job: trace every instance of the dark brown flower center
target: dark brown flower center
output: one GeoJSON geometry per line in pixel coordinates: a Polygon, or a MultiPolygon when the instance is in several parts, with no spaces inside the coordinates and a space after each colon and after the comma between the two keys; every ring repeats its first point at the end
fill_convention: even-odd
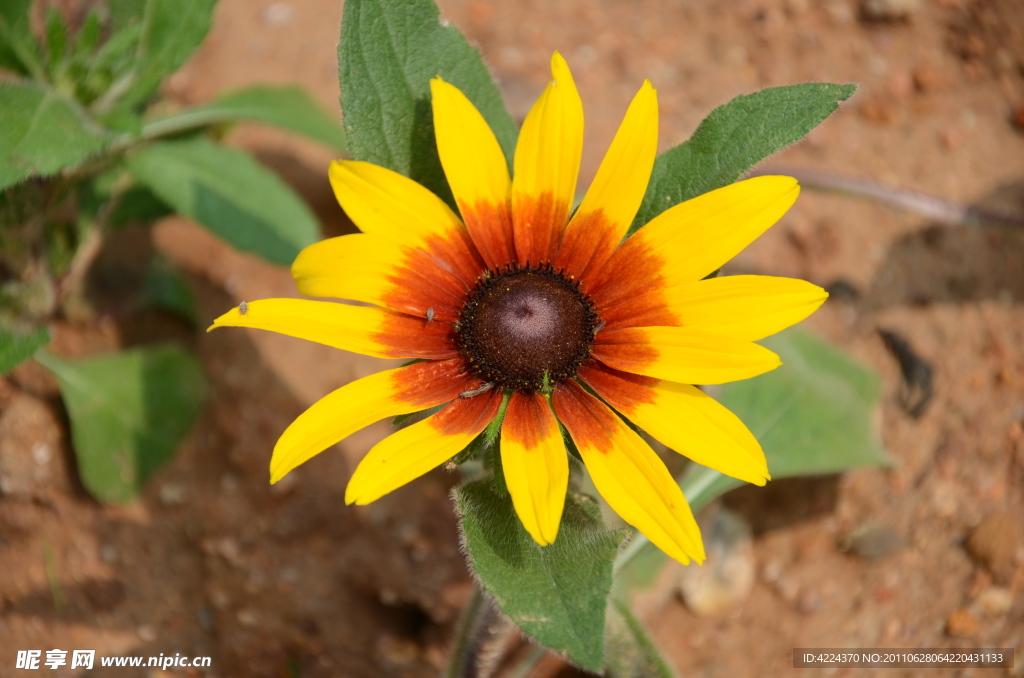
{"type": "Polygon", "coordinates": [[[587,355],[597,326],[597,316],[593,304],[574,282],[548,267],[527,267],[486,274],[469,294],[459,319],[459,345],[478,377],[504,388],[525,391],[538,391],[543,387],[546,374],[549,384],[574,376],[587,355]]]}

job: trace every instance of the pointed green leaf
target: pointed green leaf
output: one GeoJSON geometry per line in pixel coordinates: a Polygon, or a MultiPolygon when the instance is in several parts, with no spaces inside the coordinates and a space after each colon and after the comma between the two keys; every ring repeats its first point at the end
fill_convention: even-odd
{"type": "Polygon", "coordinates": [[[740,96],[717,108],[703,121],[690,139],[662,154],[658,157],[641,207],[630,229],[631,234],[666,209],[697,196],[732,183],[753,166],[770,155],[799,140],[837,109],[840,103],[852,96],[857,86],[816,83],[810,83],[783,87],[770,88],[748,95],[740,96]]]}
{"type": "Polygon", "coordinates": [[[5,0],[0,5],[0,21],[10,29],[16,32],[28,34],[30,30],[28,13],[32,4],[32,0],[5,0]]]}
{"type": "Polygon", "coordinates": [[[301,249],[319,239],[319,227],[315,217],[298,196],[275,175],[242,152],[217,145],[205,139],[196,139],[154,143],[139,149],[127,158],[128,167],[138,180],[170,206],[200,223],[239,249],[254,251],[273,263],[289,265],[301,249]]]}
{"type": "Polygon", "coordinates": [[[51,6],[47,8],[46,21],[46,45],[49,63],[52,72],[54,72],[56,65],[63,61],[67,50],[68,36],[68,28],[60,12],[55,7],[51,6]]]}
{"type": "Polygon", "coordinates": [[[209,104],[180,112],[172,117],[151,122],[146,127],[147,136],[159,135],[163,129],[195,128],[210,125],[249,121],[274,125],[306,136],[342,152],[347,148],[347,142],[340,120],[334,120],[303,88],[291,87],[256,86],[230,93],[209,104]]]}
{"type": "Polygon", "coordinates": [[[49,330],[44,326],[31,331],[24,331],[5,324],[0,324],[0,375],[5,375],[31,356],[37,350],[47,344],[50,339],[49,330]]]}
{"type": "Polygon", "coordinates": [[[48,88],[33,83],[0,81],[0,190],[30,176],[48,175],[78,164],[103,148],[111,139],[111,133],[91,120],[75,102],[48,88]]]}
{"type": "Polygon", "coordinates": [[[217,0],[147,0],[142,19],[142,31],[134,61],[134,67],[126,82],[125,90],[120,99],[123,104],[131,106],[142,103],[152,95],[166,78],[183,66],[207,35],[217,0]]]}
{"type": "Polygon", "coordinates": [[[437,153],[432,121],[429,80],[438,75],[460,89],[474,103],[494,131],[509,161],[513,158],[516,128],[478,52],[455,27],[441,23],[434,0],[347,0],[344,9],[339,57],[342,112],[352,158],[388,167],[417,181],[451,204],[451,195],[437,153]]]}
{"type": "Polygon", "coordinates": [[[31,6],[31,0],[3,0],[0,4],[0,68],[6,68],[22,74],[28,74],[30,70],[25,62],[30,61],[38,67],[38,49],[31,33],[28,14],[31,6]]]}
{"type": "Polygon", "coordinates": [[[199,414],[205,398],[205,383],[201,368],[191,354],[173,345],[139,348],[82,360],[67,360],[42,351],[35,358],[56,375],[71,423],[72,440],[81,478],[87,490],[100,501],[106,503],[125,503],[137,496],[146,481],[172,457],[199,414]]]}
{"type": "Polygon", "coordinates": [[[612,561],[626,534],[625,530],[605,530],[601,524],[597,504],[590,497],[569,492],[558,536],[554,543],[545,547],[538,546],[522,526],[507,495],[501,497],[485,480],[467,484],[453,493],[460,518],[465,547],[474,573],[502,611],[528,635],[577,664],[593,671],[600,671],[603,665],[603,646],[605,614],[612,578],[612,561]]]}
{"type": "Polygon", "coordinates": [[[91,55],[98,46],[101,30],[100,12],[94,8],[87,15],[83,23],[81,28],[75,38],[72,54],[72,58],[84,59],[91,55]]]}

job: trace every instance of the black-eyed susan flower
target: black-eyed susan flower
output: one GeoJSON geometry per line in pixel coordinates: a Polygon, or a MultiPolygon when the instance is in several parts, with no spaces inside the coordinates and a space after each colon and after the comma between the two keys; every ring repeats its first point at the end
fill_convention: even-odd
{"type": "Polygon", "coordinates": [[[462,218],[424,187],[390,170],[363,162],[335,161],[329,173],[336,196],[361,233],[333,238],[305,248],[291,269],[303,295],[369,302],[373,307],[293,298],[253,301],[218,318],[213,327],[232,325],[265,329],[372,356],[422,360],[360,379],[331,393],[304,412],[280,437],[271,460],[271,483],[340,440],[375,421],[444,404],[438,413],[388,436],[369,451],[347,485],[346,503],[367,504],[453,458],[502,413],[500,453],[508,489],[523,526],[541,546],[556,540],[570,475],[563,427],[577,447],[597,489],[613,509],[672,557],[684,563],[705,558],[698,527],[680,488],[650,446],[622,418],[627,418],[669,447],[706,466],[760,486],[770,475],[759,443],[736,416],[691,384],[715,384],[752,377],[779,366],[777,355],[753,342],[808,317],[827,297],[822,289],[800,280],[748,275],[704,279],[778,220],[794,202],[800,189],[793,178],[770,176],[739,182],[670,208],[623,241],[644,196],[657,149],[657,96],[649,81],[640,87],[580,207],[572,212],[583,139],[583,106],[564,58],[553,55],[551,80],[523,123],[510,175],[501,147],[482,116],[461,91],[437,77],[431,83],[433,116],[440,159],[462,218]]]}

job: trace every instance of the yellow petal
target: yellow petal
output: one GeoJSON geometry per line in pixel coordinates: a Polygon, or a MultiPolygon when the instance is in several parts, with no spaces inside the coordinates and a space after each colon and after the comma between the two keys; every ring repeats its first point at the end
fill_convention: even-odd
{"type": "Polygon", "coordinates": [[[464,399],[456,399],[435,415],[396,432],[374,446],[359,464],[348,484],[345,497],[346,504],[367,504],[437,467],[465,448],[487,425],[496,416],[502,397],[500,389],[494,389],[487,393],[464,399]]]}
{"type": "Polygon", "coordinates": [[[515,392],[510,399],[502,425],[501,448],[502,465],[508,489],[517,513],[524,527],[539,545],[545,546],[553,542],[557,536],[568,485],[569,469],[567,456],[559,427],[546,399],[538,393],[515,392]]]}
{"type": "Polygon", "coordinates": [[[793,205],[799,193],[799,187],[795,179],[782,176],[762,176],[735,183],[692,199],[665,211],[636,233],[666,256],[666,275],[670,285],[699,280],[716,270],[746,247],[771,226],[793,205]]]}
{"type": "Polygon", "coordinates": [[[780,278],[764,275],[730,275],[671,288],[665,291],[669,307],[679,318],[680,323],[735,338],[753,341],[767,337],[798,323],[818,309],[828,297],[828,292],[811,283],[793,278],[780,278]]]}
{"type": "Polygon", "coordinates": [[[694,198],[662,213],[625,241],[587,285],[587,292],[605,307],[628,301],[655,289],[662,289],[696,282],[718,269],[777,221],[795,201],[800,189],[795,180],[789,177],[765,176],[742,181],[694,198]]]}
{"type": "Polygon", "coordinates": [[[520,264],[530,261],[534,264],[553,260],[574,199],[581,159],[583,138],[583,110],[580,98],[567,63],[556,51],[551,58],[552,78],[544,92],[527,115],[520,133],[515,155],[512,194],[512,211],[516,249],[520,264]]]}
{"type": "Polygon", "coordinates": [[[605,364],[619,370],[687,384],[717,384],[749,378],[777,368],[781,362],[776,354],[757,344],[689,327],[644,327],[605,332],[599,335],[600,343],[593,344],[592,355],[605,364]]]}
{"type": "Polygon", "coordinates": [[[599,366],[582,368],[579,377],[608,403],[660,442],[698,463],[739,479],[763,486],[769,477],[766,458],[759,443],[735,414],[695,387],[626,373],[599,366]]]}
{"type": "Polygon", "coordinates": [[[624,119],[583,200],[566,229],[558,259],[559,265],[578,277],[584,277],[590,272],[600,269],[625,235],[643,199],[656,156],[658,140],[658,116],[657,91],[646,80],[630,105],[624,119]]]}
{"type": "Polygon", "coordinates": [[[447,323],[436,322],[428,323],[421,319],[373,307],[360,307],[337,303],[297,299],[266,299],[245,303],[244,309],[237,307],[217,318],[208,330],[226,326],[248,327],[271,331],[357,353],[379,357],[444,359],[459,356],[454,333],[447,323]]]}
{"type": "Polygon", "coordinates": [[[701,562],[705,557],[699,529],[683,493],[664,465],[647,443],[604,405],[573,382],[565,382],[556,386],[553,401],[556,414],[573,438],[596,487],[608,504],[628,523],[634,526],[667,554],[685,565],[692,559],[701,562]]]}
{"type": "Polygon", "coordinates": [[[390,309],[423,317],[432,308],[436,319],[451,322],[457,320],[468,287],[457,274],[447,270],[439,252],[406,246],[379,235],[358,233],[328,239],[309,246],[302,250],[291,268],[301,294],[316,297],[331,297],[373,303],[390,309]]]}
{"type": "Polygon", "coordinates": [[[437,77],[431,80],[433,118],[439,156],[447,178],[468,230],[488,265],[495,269],[513,259],[514,251],[510,211],[511,180],[505,156],[494,134],[481,114],[461,91],[437,77]]]}
{"type": "Polygon", "coordinates": [[[446,402],[458,396],[459,391],[473,388],[481,382],[466,371],[464,361],[459,359],[444,361],[431,361],[380,372],[355,381],[329,394],[310,407],[287,428],[276,444],[270,466],[271,483],[275,483],[296,467],[360,429],[384,418],[414,412],[446,402]]]}
{"type": "Polygon", "coordinates": [[[450,186],[457,202],[471,204],[481,201],[503,204],[508,202],[511,188],[511,180],[506,159],[498,141],[486,121],[476,108],[459,89],[437,77],[430,81],[434,126],[440,159],[450,186]]]}
{"type": "Polygon", "coordinates": [[[329,170],[329,179],[339,203],[355,224],[365,233],[376,234],[400,243],[425,240],[434,235],[448,236],[452,231],[461,231],[463,227],[459,219],[443,201],[418,183],[396,172],[367,162],[338,160],[331,163],[329,170]]]}
{"type": "Polygon", "coordinates": [[[384,418],[417,410],[412,405],[398,401],[394,397],[394,383],[392,376],[396,369],[371,375],[351,383],[329,394],[310,407],[288,427],[276,444],[270,466],[271,483],[275,483],[296,467],[360,429],[384,418]]]}

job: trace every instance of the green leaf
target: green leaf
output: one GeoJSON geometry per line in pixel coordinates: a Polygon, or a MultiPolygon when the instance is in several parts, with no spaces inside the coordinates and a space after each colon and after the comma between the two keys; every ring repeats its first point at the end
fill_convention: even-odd
{"type": "Polygon", "coordinates": [[[484,481],[477,481],[456,489],[453,494],[460,518],[465,547],[474,573],[502,611],[528,635],[583,667],[596,672],[602,668],[605,613],[612,580],[612,560],[626,534],[626,530],[605,530],[601,524],[597,505],[591,497],[569,492],[558,537],[550,546],[538,546],[522,526],[508,496],[501,497],[484,481]]]}
{"type": "Polygon", "coordinates": [[[48,6],[46,17],[46,44],[51,73],[56,71],[56,66],[62,62],[67,51],[68,35],[67,26],[59,11],[54,6],[48,6]]]}
{"type": "Polygon", "coordinates": [[[131,106],[144,102],[156,91],[165,78],[183,66],[207,35],[211,24],[212,12],[218,0],[147,0],[142,20],[142,31],[134,61],[134,67],[126,82],[123,95],[119,97],[123,104],[131,106]]]}
{"type": "Polygon", "coordinates": [[[655,644],[642,624],[625,602],[613,596],[612,603],[609,607],[606,644],[607,678],[675,678],[675,674],[655,644]]]}
{"type": "Polygon", "coordinates": [[[85,58],[92,54],[98,45],[100,36],[101,29],[100,14],[98,10],[94,8],[87,15],[75,39],[72,54],[72,58],[85,58]]]}
{"type": "MultiPolygon", "coordinates": [[[[784,365],[767,374],[722,386],[717,399],[737,415],[751,430],[763,447],[773,480],[796,476],[830,474],[854,468],[891,465],[891,461],[880,440],[876,423],[881,394],[880,379],[876,373],[841,350],[799,327],[794,327],[760,342],[781,356],[784,365]]],[[[693,463],[680,482],[684,494],[694,511],[698,511],[719,496],[744,483],[703,466],[693,463]]],[[[654,579],[667,558],[638,534],[619,560],[620,575],[630,581],[626,588],[643,588],[654,579]]]]}
{"type": "Polygon", "coordinates": [[[31,6],[31,0],[3,0],[0,4],[0,68],[6,68],[22,74],[35,70],[34,75],[40,75],[41,65],[38,61],[38,49],[30,29],[28,13],[31,6]]]}
{"type": "Polygon", "coordinates": [[[78,164],[107,145],[111,139],[111,133],[91,120],[78,105],[55,91],[34,83],[0,81],[0,190],[33,175],[48,175],[78,164]]]}
{"type": "Polygon", "coordinates": [[[141,348],[82,360],[65,360],[41,350],[36,359],[56,375],[70,420],[72,440],[82,482],[93,496],[103,503],[125,503],[137,496],[146,481],[172,457],[197,418],[205,399],[205,383],[201,369],[194,357],[174,345],[141,348]]]}
{"type": "Polygon", "coordinates": [[[0,21],[11,30],[18,33],[30,34],[30,27],[28,14],[33,0],[5,0],[0,5],[0,21]]]}
{"type": "Polygon", "coordinates": [[[631,234],[666,209],[697,196],[733,183],[746,171],[765,158],[800,139],[837,109],[840,103],[852,96],[857,86],[811,83],[766,89],[749,95],[743,95],[716,109],[703,121],[690,139],[664,153],[658,157],[641,207],[630,229],[631,234]]]}
{"type": "Polygon", "coordinates": [[[185,129],[217,124],[231,123],[243,120],[271,124],[301,134],[343,152],[348,145],[340,121],[335,120],[320,107],[303,88],[287,86],[281,87],[255,86],[229,94],[209,104],[181,112],[171,117],[149,123],[145,128],[148,136],[160,135],[163,129],[185,129]]]}
{"type": "MultiPolygon", "coordinates": [[[[724,385],[717,399],[747,425],[763,446],[772,478],[836,473],[847,469],[890,465],[891,461],[880,440],[875,421],[881,395],[881,385],[878,375],[839,349],[801,328],[793,328],[761,342],[781,357],[784,366],[758,377],[724,385]]],[[[684,478],[683,486],[688,489],[687,498],[698,509],[726,491],[743,483],[695,464],[684,478]]]]}
{"type": "Polygon", "coordinates": [[[129,188],[119,195],[117,204],[108,218],[109,225],[115,228],[132,224],[147,224],[168,215],[173,212],[167,204],[162,201],[151,191],[145,187],[136,185],[129,188]]]}
{"type": "Polygon", "coordinates": [[[339,57],[342,111],[351,157],[387,167],[415,180],[452,204],[451,193],[441,167],[436,148],[432,119],[429,80],[437,75],[459,88],[475,105],[493,129],[509,161],[513,158],[517,130],[479,54],[456,28],[441,23],[434,0],[347,0],[344,9],[339,57]]]}
{"type": "Polygon", "coordinates": [[[5,375],[31,356],[39,349],[47,344],[50,339],[48,328],[42,327],[27,332],[16,329],[5,324],[0,324],[0,375],[5,375]]]}
{"type": "Polygon", "coordinates": [[[319,227],[313,214],[297,195],[275,175],[259,165],[245,153],[216,145],[204,138],[178,141],[158,142],[139,149],[127,158],[128,167],[138,180],[170,206],[200,223],[239,249],[254,251],[273,263],[290,264],[301,249],[319,239],[319,227]]]}
{"type": "Polygon", "coordinates": [[[151,259],[146,270],[143,292],[143,298],[146,303],[155,307],[178,314],[193,324],[196,324],[197,315],[195,301],[190,289],[178,270],[167,258],[157,255],[151,259]]]}
{"type": "MultiPolygon", "coordinates": [[[[102,95],[115,96],[108,92],[115,79],[119,83],[120,93],[129,83],[128,76],[134,65],[134,57],[142,32],[142,24],[137,22],[117,30],[101,45],[92,58],[87,60],[84,66],[84,73],[77,84],[83,101],[90,104],[102,95]]],[[[103,108],[113,108],[115,101],[108,101],[103,108]]]]}
{"type": "Polygon", "coordinates": [[[112,27],[115,32],[133,24],[141,24],[149,0],[107,0],[107,6],[109,10],[112,27]]]}

